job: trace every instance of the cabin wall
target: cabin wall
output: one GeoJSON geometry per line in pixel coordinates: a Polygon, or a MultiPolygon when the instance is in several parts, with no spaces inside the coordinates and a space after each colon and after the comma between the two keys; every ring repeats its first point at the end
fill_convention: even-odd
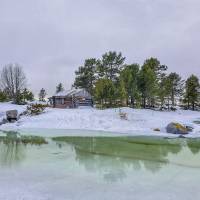
{"type": "Polygon", "coordinates": [[[76,108],[80,106],[93,106],[93,102],[91,98],[86,98],[82,96],[74,96],[72,97],[52,97],[51,100],[51,106],[54,108],[64,108],[62,109],[69,108],[76,108]]]}
{"type": "Polygon", "coordinates": [[[73,106],[72,99],[70,98],[62,98],[56,97],[54,98],[53,99],[53,107],[56,108],[72,108],[73,106]]]}
{"type": "Polygon", "coordinates": [[[85,98],[81,97],[77,97],[77,102],[78,106],[93,106],[93,102],[92,99],[85,98]]]}

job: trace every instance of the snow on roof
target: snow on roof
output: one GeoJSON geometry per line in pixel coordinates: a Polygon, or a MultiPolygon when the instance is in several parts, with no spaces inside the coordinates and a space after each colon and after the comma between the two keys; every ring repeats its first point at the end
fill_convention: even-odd
{"type": "Polygon", "coordinates": [[[62,97],[76,95],[80,94],[80,96],[92,96],[84,89],[74,89],[70,90],[67,90],[59,92],[52,96],[57,97],[62,97]]]}

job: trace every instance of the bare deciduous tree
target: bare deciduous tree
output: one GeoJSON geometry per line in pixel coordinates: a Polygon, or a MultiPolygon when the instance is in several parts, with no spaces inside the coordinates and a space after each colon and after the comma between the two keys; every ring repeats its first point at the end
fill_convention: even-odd
{"type": "Polygon", "coordinates": [[[2,89],[5,90],[11,100],[12,99],[16,104],[18,101],[18,99],[22,90],[25,88],[26,84],[26,77],[21,66],[17,64],[9,64],[5,66],[4,66],[1,72],[1,81],[0,81],[2,89]]]}

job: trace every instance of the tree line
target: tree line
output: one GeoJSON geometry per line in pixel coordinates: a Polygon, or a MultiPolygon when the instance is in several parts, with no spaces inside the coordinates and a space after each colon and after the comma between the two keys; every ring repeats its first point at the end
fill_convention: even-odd
{"type": "MultiPolygon", "coordinates": [[[[85,88],[94,98],[96,104],[102,107],[107,107],[128,106],[138,108],[149,108],[174,109],[177,104],[182,106],[186,109],[190,109],[194,110],[200,107],[200,86],[198,77],[194,75],[189,76],[187,80],[183,80],[179,74],[175,72],[168,73],[168,67],[160,63],[160,61],[156,58],[152,58],[146,59],[142,65],[136,63],[130,64],[125,63],[126,58],[120,53],[110,51],[102,55],[101,59],[93,58],[86,59],[83,65],[79,67],[77,71],[75,71],[75,79],[73,87],[78,88],[85,88]]],[[[17,104],[23,104],[29,101],[34,101],[34,94],[27,87],[27,79],[22,67],[17,64],[9,64],[4,66],[0,73],[0,101],[12,101],[17,104]]],[[[39,93],[39,100],[44,101],[47,94],[44,88],[42,88],[39,93]]],[[[64,89],[61,82],[56,88],[56,92],[62,92],[64,89]]]]}
{"type": "Polygon", "coordinates": [[[77,88],[84,88],[94,96],[96,103],[102,107],[126,106],[148,108],[174,109],[177,104],[181,105],[186,109],[190,109],[194,110],[198,108],[200,103],[200,86],[198,77],[192,74],[186,81],[182,79],[181,75],[175,72],[168,73],[168,67],[160,62],[157,58],[147,58],[142,65],[136,63],[130,64],[125,63],[126,58],[120,53],[110,51],[102,55],[101,59],[93,58],[85,59],[84,65],[79,67],[77,71],[75,71],[75,80],[73,86],[77,88]]]}

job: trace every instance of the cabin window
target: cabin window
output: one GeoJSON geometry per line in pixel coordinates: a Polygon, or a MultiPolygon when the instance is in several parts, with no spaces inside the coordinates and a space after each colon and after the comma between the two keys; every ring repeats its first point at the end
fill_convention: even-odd
{"type": "Polygon", "coordinates": [[[59,98],[61,99],[56,99],[56,102],[55,100],[56,104],[64,104],[64,98],[59,98]]]}

